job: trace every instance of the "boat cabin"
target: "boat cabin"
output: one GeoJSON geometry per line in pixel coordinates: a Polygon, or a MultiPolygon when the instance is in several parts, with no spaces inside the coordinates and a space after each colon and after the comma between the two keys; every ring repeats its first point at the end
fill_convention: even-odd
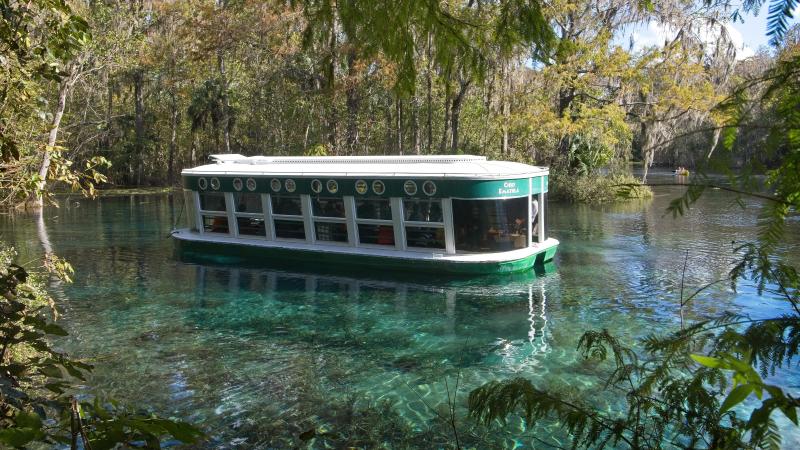
{"type": "Polygon", "coordinates": [[[263,260],[306,259],[311,261],[348,262],[405,269],[431,269],[449,272],[498,272],[523,270],[552,258],[558,241],[546,238],[545,215],[548,169],[514,162],[490,161],[484,157],[467,155],[440,156],[254,157],[229,154],[211,156],[213,163],[182,171],[187,227],[172,233],[182,246],[239,254],[245,252],[263,260]]]}

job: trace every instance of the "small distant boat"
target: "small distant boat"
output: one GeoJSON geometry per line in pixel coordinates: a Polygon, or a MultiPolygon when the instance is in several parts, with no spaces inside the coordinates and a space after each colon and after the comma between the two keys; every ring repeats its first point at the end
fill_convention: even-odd
{"type": "Polygon", "coordinates": [[[674,176],[687,176],[689,175],[689,171],[686,169],[680,168],[682,169],[677,169],[673,171],[674,176]]]}

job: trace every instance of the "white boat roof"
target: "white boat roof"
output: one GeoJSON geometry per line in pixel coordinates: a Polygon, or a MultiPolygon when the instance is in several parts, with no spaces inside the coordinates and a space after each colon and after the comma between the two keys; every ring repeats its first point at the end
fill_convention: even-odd
{"type": "Polygon", "coordinates": [[[274,176],[367,177],[401,178],[416,177],[469,179],[501,179],[524,178],[549,174],[548,168],[507,161],[489,161],[485,156],[463,155],[384,156],[307,156],[287,157],[255,156],[249,157],[237,154],[221,154],[209,156],[213,163],[183,170],[181,175],[229,175],[252,176],[263,175],[274,176]]]}

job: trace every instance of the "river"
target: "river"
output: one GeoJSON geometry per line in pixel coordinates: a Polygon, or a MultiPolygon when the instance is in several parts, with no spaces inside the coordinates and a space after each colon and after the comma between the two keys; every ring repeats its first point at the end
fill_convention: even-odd
{"type": "MultiPolygon", "coordinates": [[[[73,284],[51,286],[70,334],[57,346],[97,365],[88,383],[94,392],[201,425],[209,434],[211,448],[252,448],[351,443],[369,448],[385,441],[420,447],[443,447],[453,440],[450,428],[437,416],[448,416],[448,395],[455,400],[456,425],[463,443],[477,447],[538,448],[533,431],[565,441],[556,424],[543,422],[530,429],[517,417],[505,427],[476,427],[464,416],[468,391],[490,380],[524,376],[541,385],[569,386],[591,395],[599,408],[618,409],[618,395],[602,391],[603,378],[574,351],[583,330],[605,328],[631,346],[644,335],[678,329],[681,274],[686,261],[685,293],[727,276],[738,243],[755,239],[762,200],[743,198],[744,210],[729,191],[709,190],[686,216],[674,219],[664,212],[670,200],[681,194],[682,187],[657,187],[653,199],[600,207],[549,203],[548,234],[562,241],[554,263],[529,273],[490,277],[450,278],[339,267],[324,271],[232,265],[223,260],[193,260],[176,255],[168,233],[181,213],[181,204],[169,195],[133,195],[92,199],[58,198],[59,208],[48,207],[41,222],[33,215],[4,216],[0,223],[2,238],[16,247],[22,262],[37,260],[46,245],[73,264],[76,271],[73,284]]],[[[700,294],[686,310],[686,320],[696,320],[725,311],[743,312],[764,318],[787,310],[777,298],[758,296],[752,286],[741,282],[735,292],[724,282],[700,294]]],[[[800,220],[789,222],[785,248],[800,264],[800,220]]],[[[790,393],[799,395],[800,372],[793,368],[777,374],[790,393]]],[[[785,427],[786,448],[800,444],[796,428],[785,427]]],[[[655,172],[649,181],[673,181],[671,175],[655,172]]]]}

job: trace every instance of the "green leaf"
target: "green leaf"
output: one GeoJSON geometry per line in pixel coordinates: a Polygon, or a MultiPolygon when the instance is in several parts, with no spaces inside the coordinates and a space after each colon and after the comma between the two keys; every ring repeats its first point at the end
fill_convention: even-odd
{"type": "Polygon", "coordinates": [[[698,363],[706,367],[713,368],[725,368],[726,365],[724,363],[721,359],[717,358],[700,355],[695,354],[691,354],[690,357],[698,363]]]}
{"type": "Polygon", "coordinates": [[[18,427],[25,428],[31,428],[36,429],[41,428],[42,423],[41,419],[37,414],[33,413],[23,412],[19,412],[15,417],[16,423],[18,427]]]}
{"type": "Polygon", "coordinates": [[[748,384],[744,384],[736,387],[732,390],[724,401],[720,409],[720,412],[723,413],[729,410],[733,407],[745,400],[750,394],[753,390],[753,386],[748,384]]]}
{"type": "Polygon", "coordinates": [[[789,405],[791,406],[785,406],[781,407],[781,409],[784,414],[790,421],[796,425],[798,425],[797,407],[793,406],[789,405]]]}
{"type": "Polygon", "coordinates": [[[40,428],[7,428],[9,429],[0,430],[0,443],[4,443],[12,447],[21,447],[35,440],[44,438],[44,434],[40,428]]]}
{"type": "Polygon", "coordinates": [[[160,425],[174,438],[184,443],[194,443],[204,434],[198,429],[192,425],[184,422],[179,422],[165,419],[160,421],[160,425]]]}

